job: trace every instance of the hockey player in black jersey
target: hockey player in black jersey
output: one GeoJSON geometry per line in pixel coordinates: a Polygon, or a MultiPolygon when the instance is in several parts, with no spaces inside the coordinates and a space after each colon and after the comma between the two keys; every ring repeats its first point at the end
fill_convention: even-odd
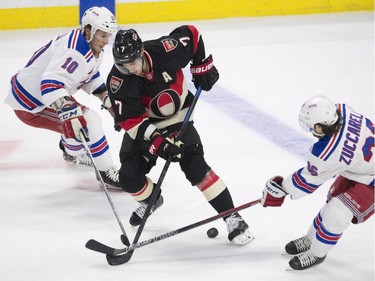
{"type": "MultiPolygon", "coordinates": [[[[192,120],[188,123],[187,128],[180,141],[176,142],[174,136],[180,129],[187,111],[193,99],[193,95],[188,89],[183,70],[189,63],[195,87],[201,86],[203,90],[209,91],[219,78],[219,74],[213,63],[212,55],[206,57],[204,43],[196,27],[189,25],[185,25],[177,28],[168,35],[157,39],[143,42],[135,30],[118,30],[113,47],[113,54],[115,63],[107,79],[110,101],[113,106],[117,124],[125,131],[120,152],[121,167],[119,175],[121,187],[141,204],[131,215],[130,224],[136,227],[140,224],[154,190],[155,185],[151,179],[146,176],[150,170],[156,163],[157,157],[167,158],[171,156],[174,162],[179,162],[181,169],[190,183],[201,191],[211,206],[219,213],[234,207],[230,193],[226,185],[222,180],[205,161],[202,142],[192,120]]],[[[235,244],[244,245],[250,242],[254,237],[249,231],[247,224],[237,212],[228,217],[224,218],[228,229],[228,239],[235,244]]],[[[163,204],[163,198],[160,192],[151,210],[153,211],[163,204]]]]}

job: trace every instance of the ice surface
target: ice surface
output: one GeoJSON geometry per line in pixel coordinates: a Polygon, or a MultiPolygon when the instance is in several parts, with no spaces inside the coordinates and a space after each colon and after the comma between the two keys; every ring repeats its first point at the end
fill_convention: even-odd
{"type": "MultiPolygon", "coordinates": [[[[59,135],[52,132],[31,128],[21,123],[8,106],[1,102],[0,107],[0,250],[0,275],[2,280],[15,281],[150,280],[154,281],[177,280],[225,281],[229,280],[286,281],[336,280],[367,281],[374,280],[374,218],[362,225],[352,225],[345,233],[322,265],[302,272],[285,272],[289,258],[281,255],[285,243],[305,234],[312,220],[324,203],[330,181],[313,194],[296,201],[287,198],[282,208],[263,208],[258,205],[241,212],[257,239],[245,247],[234,246],[227,242],[225,224],[220,220],[136,250],[130,262],[113,268],[107,264],[104,255],[87,250],[84,245],[91,237],[114,247],[122,247],[119,237],[121,232],[105,195],[98,187],[93,170],[86,168],[76,168],[65,165],[58,147],[59,135]],[[211,227],[219,228],[219,237],[208,239],[205,232],[211,227]]],[[[300,131],[297,116],[303,102],[313,95],[320,94],[327,95],[336,102],[347,102],[358,111],[374,117],[374,13],[341,13],[324,15],[235,19],[189,22],[196,25],[204,37],[207,53],[212,53],[221,77],[212,92],[204,92],[196,107],[195,120],[204,144],[207,161],[229,186],[236,206],[259,198],[266,180],[275,174],[287,175],[304,165],[304,154],[314,140],[300,131]]],[[[162,185],[165,203],[147,222],[141,240],[148,239],[209,217],[215,214],[200,192],[186,181],[178,166],[173,163],[162,185]]],[[[0,80],[1,94],[5,97],[11,76],[26,64],[32,53],[57,34],[63,34],[70,29],[42,29],[36,30],[0,32],[1,49],[0,58],[1,73],[0,80]]],[[[100,110],[99,101],[79,92],[76,98],[100,113],[117,166],[122,133],[115,132],[108,113],[100,110]]],[[[119,192],[110,193],[131,241],[136,231],[128,223],[128,219],[136,204],[127,194],[119,192]]],[[[143,40],[152,39],[167,34],[176,27],[187,22],[175,22],[126,26],[136,28],[143,40]]],[[[111,51],[108,46],[101,73],[107,75],[112,63],[111,51]]],[[[150,175],[156,182],[164,163],[160,160],[150,175]]]]}

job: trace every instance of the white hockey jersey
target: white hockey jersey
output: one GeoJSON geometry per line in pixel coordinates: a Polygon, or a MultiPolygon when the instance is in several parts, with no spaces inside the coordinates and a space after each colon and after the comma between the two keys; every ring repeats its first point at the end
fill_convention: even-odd
{"type": "Polygon", "coordinates": [[[104,80],[100,75],[99,70],[104,54],[103,50],[98,57],[95,57],[91,49],[90,45],[81,33],[79,29],[75,29],[67,33],[53,39],[46,45],[35,52],[25,67],[12,77],[9,92],[5,100],[13,109],[27,111],[34,113],[38,112],[49,106],[60,97],[72,95],[81,89],[90,94],[105,87],[104,80]]]}
{"type": "Polygon", "coordinates": [[[367,185],[374,186],[374,126],[373,122],[368,118],[360,114],[355,112],[347,104],[336,104],[343,117],[343,125],[340,131],[332,137],[321,137],[311,148],[307,156],[307,163],[305,167],[298,170],[284,180],[282,184],[291,196],[292,199],[296,199],[314,192],[319,186],[332,177],[340,175],[348,179],[367,185]]]}

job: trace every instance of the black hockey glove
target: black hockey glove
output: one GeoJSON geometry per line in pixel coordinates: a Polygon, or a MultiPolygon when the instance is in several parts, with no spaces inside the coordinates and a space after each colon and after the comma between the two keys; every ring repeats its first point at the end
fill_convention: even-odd
{"type": "Polygon", "coordinates": [[[158,155],[164,159],[168,159],[169,156],[172,156],[172,162],[177,162],[181,160],[181,155],[182,151],[181,147],[182,143],[181,141],[174,142],[174,139],[169,137],[166,138],[160,135],[156,135],[156,136],[152,138],[148,147],[150,153],[154,155],[158,155]]]}
{"type": "Polygon", "coordinates": [[[212,88],[219,78],[219,74],[216,68],[213,64],[213,60],[212,55],[209,55],[208,57],[202,60],[201,59],[197,60],[194,60],[190,68],[192,75],[193,75],[192,80],[193,81],[196,88],[200,87],[201,86],[203,90],[208,91],[212,88]]]}

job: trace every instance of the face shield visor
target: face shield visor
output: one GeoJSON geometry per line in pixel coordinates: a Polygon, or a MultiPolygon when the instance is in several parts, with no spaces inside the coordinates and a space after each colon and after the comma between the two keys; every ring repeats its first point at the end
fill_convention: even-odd
{"type": "Polygon", "coordinates": [[[315,127],[311,126],[311,124],[307,122],[305,117],[301,114],[299,116],[299,123],[302,130],[306,132],[313,132],[315,127]]]}
{"type": "Polygon", "coordinates": [[[121,74],[126,75],[131,75],[133,74],[134,66],[139,65],[142,69],[143,63],[143,55],[138,55],[138,56],[131,60],[127,60],[127,62],[122,64],[115,60],[115,65],[121,74]]]}

